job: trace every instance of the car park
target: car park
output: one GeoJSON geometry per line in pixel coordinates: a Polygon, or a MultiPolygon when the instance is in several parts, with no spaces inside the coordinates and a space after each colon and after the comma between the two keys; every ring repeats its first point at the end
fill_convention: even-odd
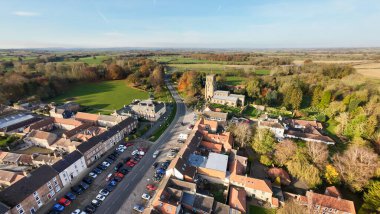
{"type": "Polygon", "coordinates": [[[106,196],[108,196],[110,192],[105,189],[101,189],[99,192],[99,194],[106,196]]]}
{"type": "Polygon", "coordinates": [[[104,201],[106,198],[104,195],[98,194],[96,197],[97,200],[100,201],[104,201]]]}
{"type": "Polygon", "coordinates": [[[101,201],[97,200],[98,199],[94,199],[91,201],[91,205],[96,206],[94,207],[99,207],[101,205],[101,201]]]}
{"type": "Polygon", "coordinates": [[[85,177],[82,181],[90,185],[91,183],[92,185],[93,179],[91,177],[87,176],[88,177],[85,177]]]}
{"type": "Polygon", "coordinates": [[[106,181],[108,181],[112,179],[113,178],[113,174],[111,173],[109,173],[106,178],[106,181]]]}
{"type": "Polygon", "coordinates": [[[106,158],[105,161],[111,164],[116,160],[109,159],[111,158],[106,158]]]}
{"type": "Polygon", "coordinates": [[[82,181],[79,185],[83,190],[87,190],[89,187],[90,186],[86,183],[82,181]]]}
{"type": "Polygon", "coordinates": [[[144,211],[144,207],[140,205],[134,205],[133,210],[138,211],[136,212],[142,213],[144,211]]]}
{"type": "Polygon", "coordinates": [[[119,147],[115,149],[117,150],[115,151],[122,153],[125,151],[123,148],[119,147]]]}
{"type": "Polygon", "coordinates": [[[100,164],[97,166],[97,167],[103,171],[108,168],[104,165],[100,164]]]}
{"type": "Polygon", "coordinates": [[[70,189],[76,194],[79,195],[82,193],[83,193],[84,189],[83,189],[78,185],[74,186],[70,189]]]}
{"type": "Polygon", "coordinates": [[[90,177],[94,179],[97,177],[97,174],[93,172],[91,172],[87,175],[90,177]]]}
{"type": "Polygon", "coordinates": [[[160,152],[161,151],[157,150],[153,153],[153,158],[157,158],[160,152]]]}
{"type": "Polygon", "coordinates": [[[101,174],[102,172],[102,170],[96,167],[96,169],[95,167],[92,171],[92,173],[97,174],[101,174]]]}
{"type": "Polygon", "coordinates": [[[115,151],[111,154],[117,158],[120,154],[117,152],[115,151]]]}
{"type": "Polygon", "coordinates": [[[79,209],[77,209],[75,210],[70,214],[79,214],[84,213],[79,209]]]}
{"type": "Polygon", "coordinates": [[[91,214],[95,212],[96,211],[96,207],[92,205],[87,205],[85,208],[85,210],[86,212],[91,214]]]}
{"type": "Polygon", "coordinates": [[[58,202],[60,204],[64,206],[69,206],[71,203],[72,202],[68,199],[64,197],[63,197],[59,199],[58,202]]]}
{"type": "Polygon", "coordinates": [[[53,210],[60,212],[61,212],[66,208],[64,206],[58,203],[57,203],[53,206],[53,210]]]}
{"type": "Polygon", "coordinates": [[[124,174],[120,173],[121,172],[117,172],[113,175],[116,177],[124,178],[124,174]]]}
{"type": "Polygon", "coordinates": [[[131,158],[132,157],[127,157],[123,159],[124,164],[125,163],[128,162],[131,158]]]}
{"type": "Polygon", "coordinates": [[[146,200],[150,200],[151,196],[149,194],[145,193],[142,195],[142,198],[146,200]]]}
{"type": "Polygon", "coordinates": [[[47,213],[50,214],[59,214],[62,212],[57,211],[53,209],[54,210],[51,210],[47,213]]]}
{"type": "Polygon", "coordinates": [[[70,200],[71,201],[75,200],[76,198],[76,197],[73,193],[69,192],[67,193],[66,193],[64,197],[70,200]]]}

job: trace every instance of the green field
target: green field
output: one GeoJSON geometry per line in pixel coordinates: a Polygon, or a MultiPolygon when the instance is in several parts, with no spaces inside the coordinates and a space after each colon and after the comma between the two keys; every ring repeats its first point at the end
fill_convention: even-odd
{"type": "Polygon", "coordinates": [[[76,61],[81,62],[82,62],[86,63],[90,65],[98,65],[102,63],[103,61],[112,58],[109,56],[95,56],[95,58],[93,57],[86,57],[80,58],[76,61]]]}
{"type": "Polygon", "coordinates": [[[276,212],[276,210],[274,209],[269,209],[261,207],[257,207],[257,206],[250,205],[249,208],[249,214],[275,214],[276,212]]]}
{"type": "Polygon", "coordinates": [[[76,85],[69,90],[63,94],[49,101],[60,103],[70,100],[77,102],[82,105],[88,107],[88,112],[95,113],[99,112],[105,114],[111,114],[114,110],[119,109],[125,105],[130,104],[133,99],[146,99],[149,97],[148,93],[134,88],[129,87],[124,80],[116,80],[114,81],[108,81],[89,83],[81,83],[76,85]]]}
{"type": "Polygon", "coordinates": [[[201,64],[205,63],[206,64],[212,63],[219,64],[227,64],[227,62],[223,61],[218,61],[202,60],[184,57],[182,56],[155,56],[150,58],[158,62],[170,64],[201,64]]]}
{"type": "Polygon", "coordinates": [[[227,76],[226,79],[227,79],[226,84],[228,85],[232,85],[234,86],[242,84],[245,79],[246,79],[248,78],[237,76],[227,76]]]}

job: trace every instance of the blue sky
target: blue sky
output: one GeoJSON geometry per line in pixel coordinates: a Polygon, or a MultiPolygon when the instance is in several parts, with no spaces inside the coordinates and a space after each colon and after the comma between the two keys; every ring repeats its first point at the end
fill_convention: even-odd
{"type": "Polygon", "coordinates": [[[90,47],[156,47],[179,48],[291,48],[336,47],[380,47],[380,0],[317,0],[313,1],[301,0],[198,0],[69,0],[0,0],[0,48],[90,47]]]}

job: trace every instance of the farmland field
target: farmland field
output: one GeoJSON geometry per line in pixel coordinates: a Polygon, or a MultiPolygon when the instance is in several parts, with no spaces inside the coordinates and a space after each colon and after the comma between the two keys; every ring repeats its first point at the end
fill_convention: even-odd
{"type": "Polygon", "coordinates": [[[130,87],[126,84],[124,80],[118,80],[114,81],[108,81],[88,83],[82,83],[78,84],[63,94],[49,101],[60,103],[70,100],[77,102],[82,105],[88,107],[88,112],[95,113],[99,112],[105,114],[110,114],[115,110],[120,108],[124,105],[130,104],[133,99],[148,99],[148,92],[143,91],[130,87]]]}
{"type": "Polygon", "coordinates": [[[95,56],[95,58],[93,57],[86,57],[80,58],[79,57],[78,62],[82,62],[86,63],[90,65],[97,65],[102,63],[104,59],[105,60],[112,58],[108,56],[95,56]]]}

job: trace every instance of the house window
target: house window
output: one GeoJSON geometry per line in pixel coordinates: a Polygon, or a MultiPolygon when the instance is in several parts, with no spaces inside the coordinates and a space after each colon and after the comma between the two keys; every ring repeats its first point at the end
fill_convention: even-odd
{"type": "Polygon", "coordinates": [[[33,195],[34,197],[38,196],[38,192],[34,192],[33,195]]]}
{"type": "Polygon", "coordinates": [[[35,208],[33,206],[30,210],[30,213],[33,214],[36,212],[35,208]]]}

